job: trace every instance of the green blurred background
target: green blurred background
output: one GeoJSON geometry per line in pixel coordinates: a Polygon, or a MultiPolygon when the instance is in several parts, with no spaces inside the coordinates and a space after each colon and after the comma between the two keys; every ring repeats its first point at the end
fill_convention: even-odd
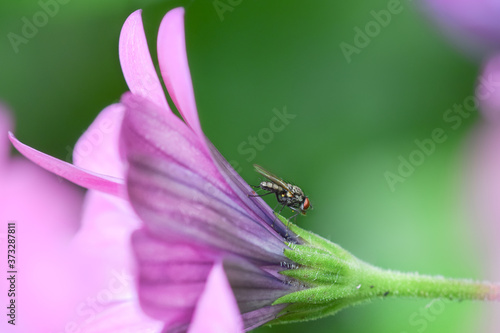
{"type": "MultiPolygon", "coordinates": [[[[72,146],[102,108],[118,100],[127,89],[119,66],[117,46],[122,23],[133,10],[141,7],[151,50],[155,54],[155,39],[160,20],[169,9],[181,5],[186,7],[188,56],[202,125],[207,135],[227,158],[235,163],[245,179],[254,184],[259,181],[251,166],[255,162],[300,185],[309,195],[314,207],[307,217],[299,217],[298,224],[331,239],[370,263],[386,268],[455,277],[487,279],[480,236],[464,213],[463,178],[467,137],[478,116],[474,114],[455,131],[442,119],[445,111],[472,94],[479,67],[454,50],[410,1],[401,1],[402,12],[391,16],[391,22],[380,30],[348,63],[340,48],[342,41],[354,45],[355,27],[361,28],[374,19],[369,11],[387,9],[388,1],[353,2],[220,0],[232,8],[219,16],[212,1],[124,1],[70,0],[15,53],[7,37],[8,32],[21,33],[24,17],[31,19],[41,8],[37,1],[0,2],[0,97],[15,113],[17,135],[23,142],[67,161],[72,146]],[[397,172],[400,154],[405,158],[417,148],[413,140],[429,138],[434,128],[443,128],[448,137],[405,182],[397,184],[392,192],[383,176],[386,171],[397,172]],[[284,110],[295,116],[282,131],[273,133],[254,156],[242,149],[250,147],[249,136],[256,136],[271,124],[274,109],[284,110]]],[[[312,322],[260,329],[256,332],[428,332],[470,332],[480,330],[483,312],[488,305],[476,303],[433,303],[428,300],[389,299],[345,310],[332,317],[312,322]]]]}

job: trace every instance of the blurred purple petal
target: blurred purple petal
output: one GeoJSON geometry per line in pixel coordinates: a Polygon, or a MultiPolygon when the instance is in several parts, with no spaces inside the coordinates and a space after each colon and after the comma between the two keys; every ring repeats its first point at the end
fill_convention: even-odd
{"type": "MultiPolygon", "coordinates": [[[[18,158],[2,166],[1,180],[0,197],[8,209],[2,220],[18,220],[17,230],[24,245],[19,249],[20,267],[19,283],[24,287],[19,300],[19,311],[26,320],[19,320],[16,326],[22,332],[75,330],[89,332],[117,332],[123,329],[147,330],[152,333],[160,333],[164,324],[145,316],[139,307],[134,278],[135,268],[130,241],[132,231],[139,227],[140,222],[128,203],[120,198],[97,191],[88,191],[85,199],[83,216],[79,230],[75,233],[77,227],[76,222],[80,220],[81,192],[73,189],[78,195],[78,208],[73,204],[75,195],[68,191],[59,190],[69,186],[28,161],[18,158]],[[54,277],[57,277],[57,288],[46,288],[54,283],[54,277]],[[72,212],[59,217],[54,212],[72,212]],[[30,176],[40,174],[35,180],[30,176]],[[45,182],[41,186],[39,179],[45,182]]],[[[106,191],[111,187],[106,185],[112,177],[98,175],[94,172],[107,172],[122,178],[124,165],[118,154],[118,141],[124,107],[113,105],[104,110],[80,139],[74,152],[78,165],[91,169],[91,172],[58,160],[24,145],[11,136],[11,140],[18,149],[43,166],[82,185],[106,191]]],[[[108,191],[113,194],[117,191],[108,191]]]]}
{"type": "Polygon", "coordinates": [[[124,107],[119,104],[112,104],[104,109],[97,117],[81,137],[76,144],[73,153],[73,162],[75,166],[95,173],[114,177],[120,179],[124,179],[124,162],[120,156],[118,147],[120,130],[124,113],[124,107]]]}
{"type": "Polygon", "coordinates": [[[137,300],[132,299],[129,301],[121,302],[111,307],[104,310],[95,316],[95,318],[89,323],[82,325],[83,332],[88,333],[109,333],[113,332],[148,333],[162,333],[163,323],[158,321],[154,321],[142,313],[137,300]]]}
{"type": "Polygon", "coordinates": [[[485,0],[427,0],[423,2],[423,7],[428,13],[432,17],[436,20],[438,24],[449,37],[452,41],[469,54],[481,57],[500,49],[500,3],[497,1],[485,0]]]}
{"type": "Polygon", "coordinates": [[[184,8],[175,8],[167,13],[163,19],[160,26],[157,41],[158,57],[161,73],[169,94],[183,118],[186,122],[199,136],[203,135],[199,121],[188,62],[186,51],[186,47],[184,29],[184,8]]]}
{"type": "MultiPolygon", "coordinates": [[[[0,128],[4,134],[0,138],[0,199],[1,203],[0,220],[5,229],[0,231],[0,246],[7,251],[7,222],[15,223],[15,231],[16,246],[14,255],[15,259],[14,270],[18,271],[16,283],[17,288],[16,301],[16,327],[7,323],[7,309],[0,324],[0,332],[8,332],[14,327],[18,332],[54,331],[66,323],[73,309],[61,305],[73,300],[71,289],[75,287],[72,283],[76,275],[64,265],[70,257],[67,253],[68,245],[79,226],[79,219],[83,197],[83,193],[76,187],[66,182],[61,182],[53,175],[38,167],[23,157],[9,157],[7,128],[12,129],[9,113],[0,105],[0,128]],[[47,287],[53,285],[55,275],[58,280],[58,288],[47,287]],[[46,273],[50,266],[50,274],[46,273]],[[54,312],[55,307],[60,310],[54,312]]],[[[6,294],[10,287],[6,272],[13,269],[7,267],[7,252],[5,252],[5,260],[0,261],[0,268],[5,275],[0,280],[0,288],[6,292],[0,295],[1,303],[7,306],[11,298],[6,294]]]]}
{"type": "Polygon", "coordinates": [[[476,98],[478,102],[480,111],[486,119],[486,120],[500,125],[500,54],[497,54],[485,63],[482,73],[479,78],[478,86],[476,90],[476,98]]]}
{"type": "Polygon", "coordinates": [[[119,54],[121,66],[127,84],[131,92],[147,98],[157,104],[164,109],[169,110],[163,90],[151,58],[143,26],[141,15],[141,10],[137,10],[128,17],[122,28],[119,44],[119,54]]]}
{"type": "MultiPolygon", "coordinates": [[[[481,244],[486,270],[484,274],[494,281],[500,280],[500,206],[499,202],[500,194],[500,156],[499,152],[500,142],[500,124],[494,122],[480,124],[471,135],[467,159],[469,165],[467,179],[468,189],[463,192],[467,194],[464,200],[468,203],[470,218],[474,223],[480,234],[481,244]]],[[[500,310],[500,304],[490,304],[483,314],[484,332],[498,332],[500,321],[498,314],[500,310]]]]}
{"type": "MultiPolygon", "coordinates": [[[[77,277],[74,271],[68,269],[67,264],[73,259],[68,253],[68,245],[78,226],[82,197],[81,191],[67,183],[59,182],[56,177],[39,168],[23,158],[15,158],[10,162],[8,167],[3,169],[0,178],[0,198],[1,202],[0,219],[6,228],[7,221],[16,223],[17,248],[15,254],[18,274],[16,283],[20,292],[16,298],[18,315],[22,313],[24,320],[17,319],[16,327],[20,332],[52,331],[61,327],[70,318],[72,309],[66,305],[74,300],[73,289],[78,286],[73,283],[77,277]],[[54,283],[54,276],[58,276],[58,288],[46,288],[54,283]],[[54,314],[53,308],[60,309],[54,314]],[[49,267],[51,274],[46,274],[49,267]]],[[[8,290],[6,275],[0,282],[2,290],[8,290]]],[[[6,249],[7,237],[4,230],[0,244],[6,249]]],[[[1,296],[2,304],[8,304],[7,291],[1,296]]],[[[5,319],[0,324],[0,331],[7,332],[5,319]]],[[[7,259],[0,266],[3,272],[7,272],[7,259]]]]}
{"type": "Polygon", "coordinates": [[[79,256],[90,256],[95,263],[95,276],[112,269],[117,270],[126,270],[130,275],[134,273],[133,269],[134,265],[133,255],[130,245],[130,239],[132,232],[140,226],[140,221],[135,215],[128,204],[124,200],[96,191],[88,191],[85,199],[84,212],[82,218],[82,226],[72,242],[72,247],[79,256]],[[103,262],[103,267],[99,267],[99,262],[103,262]]]}
{"type": "Polygon", "coordinates": [[[36,164],[47,170],[76,184],[83,187],[100,191],[117,196],[123,196],[124,194],[123,180],[99,174],[79,168],[71,164],[36,150],[22,143],[16,139],[11,132],[9,135],[10,140],[19,152],[36,164]]]}
{"type": "Polygon", "coordinates": [[[89,305],[88,308],[95,308],[91,315],[88,310],[85,318],[77,322],[87,332],[104,332],[108,330],[114,332],[124,327],[143,327],[159,333],[163,324],[145,316],[139,308],[135,277],[135,264],[130,243],[131,233],[141,224],[126,202],[121,199],[96,191],[89,191],[86,197],[82,222],[82,227],[74,238],[71,245],[71,254],[78,259],[76,270],[85,278],[79,285],[78,292],[81,300],[93,299],[93,307],[89,305]]]}
{"type": "Polygon", "coordinates": [[[197,304],[193,317],[193,319],[188,331],[190,333],[236,333],[243,332],[243,325],[238,307],[230,286],[225,275],[222,264],[218,263],[211,271],[208,277],[205,288],[197,304]]]}
{"type": "MultiPolygon", "coordinates": [[[[468,201],[473,210],[473,220],[477,221],[478,225],[487,230],[484,234],[484,245],[488,245],[492,247],[486,252],[493,257],[491,259],[498,260],[498,240],[500,236],[500,207],[499,203],[500,193],[500,178],[499,174],[500,166],[500,156],[499,152],[500,142],[500,126],[497,124],[481,124],[475,131],[472,137],[469,157],[470,165],[468,182],[469,188],[466,193],[470,194],[468,201]]],[[[488,276],[495,280],[500,280],[500,265],[490,265],[488,276]]]]}

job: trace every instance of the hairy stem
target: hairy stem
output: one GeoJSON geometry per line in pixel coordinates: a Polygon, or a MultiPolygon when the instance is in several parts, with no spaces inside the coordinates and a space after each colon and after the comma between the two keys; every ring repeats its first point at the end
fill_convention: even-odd
{"type": "Polygon", "coordinates": [[[363,282],[369,285],[362,286],[358,289],[367,288],[366,296],[370,297],[379,296],[411,297],[418,298],[446,298],[452,300],[485,300],[496,301],[500,300],[500,285],[486,282],[480,282],[463,279],[455,279],[445,278],[441,276],[433,276],[421,275],[414,273],[404,273],[379,269],[372,266],[368,269],[362,269],[363,282]]]}

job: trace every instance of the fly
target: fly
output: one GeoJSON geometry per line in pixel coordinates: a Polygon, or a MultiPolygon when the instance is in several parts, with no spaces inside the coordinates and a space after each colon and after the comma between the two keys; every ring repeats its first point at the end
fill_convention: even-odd
{"type": "Polygon", "coordinates": [[[300,187],[284,181],[284,180],[258,165],[254,164],[254,167],[257,172],[268,179],[268,181],[263,181],[256,187],[269,192],[262,195],[248,195],[251,197],[260,197],[274,193],[276,196],[278,203],[282,205],[282,206],[278,213],[279,215],[284,208],[284,206],[288,207],[296,213],[287,220],[289,221],[299,214],[306,215],[307,210],[312,207],[309,200],[300,187]]]}

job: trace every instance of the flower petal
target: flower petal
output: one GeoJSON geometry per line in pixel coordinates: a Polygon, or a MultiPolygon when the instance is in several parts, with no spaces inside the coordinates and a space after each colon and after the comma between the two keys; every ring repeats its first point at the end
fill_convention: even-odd
{"type": "Polygon", "coordinates": [[[281,275],[278,277],[266,273],[260,268],[241,258],[226,258],[224,261],[224,269],[239,306],[241,313],[248,313],[270,305],[277,299],[290,293],[302,290],[303,286],[281,275]]]}
{"type": "MultiPolygon", "coordinates": [[[[495,281],[500,281],[500,260],[499,256],[500,250],[500,207],[498,200],[500,193],[500,178],[497,173],[500,168],[500,155],[498,151],[500,144],[500,128],[497,117],[489,118],[495,114],[489,114],[485,116],[493,121],[489,122],[478,124],[471,134],[467,149],[466,160],[468,165],[466,177],[468,187],[463,192],[469,219],[474,222],[474,230],[478,229],[478,236],[481,241],[481,246],[483,254],[481,258],[485,262],[484,275],[495,281]]],[[[500,325],[500,303],[488,305],[488,311],[483,315],[485,326],[484,332],[497,332],[500,325]]]]}
{"type": "Polygon", "coordinates": [[[226,277],[221,262],[214,266],[210,273],[204,290],[199,300],[194,313],[192,323],[189,328],[189,333],[234,333],[243,332],[243,325],[238,307],[230,286],[226,277]]]}
{"type": "Polygon", "coordinates": [[[183,242],[166,242],[154,236],[144,228],[132,233],[132,244],[138,265],[138,287],[139,297],[144,312],[152,317],[163,321],[167,329],[185,326],[189,323],[193,313],[195,305],[203,289],[203,286],[216,257],[212,252],[196,245],[183,242]],[[177,290],[182,292],[173,292],[177,290]]]}
{"type": "Polygon", "coordinates": [[[36,164],[47,170],[72,182],[80,186],[90,189],[94,189],[99,191],[117,196],[124,196],[125,192],[123,180],[94,173],[77,167],[71,164],[36,150],[22,143],[15,138],[13,134],[9,132],[9,139],[19,152],[36,164]]]}
{"type": "Polygon", "coordinates": [[[245,326],[249,327],[257,323],[261,324],[270,319],[263,320],[259,315],[265,317],[274,316],[279,312],[269,308],[270,304],[279,297],[301,289],[301,286],[285,281],[284,275],[277,278],[242,258],[228,255],[214,249],[203,247],[194,242],[170,240],[166,241],[144,228],[133,233],[132,242],[138,264],[139,280],[138,288],[142,307],[149,316],[164,321],[168,332],[186,327],[191,320],[197,303],[205,287],[206,282],[214,263],[223,259],[227,278],[237,298],[239,310],[249,316],[248,323],[245,319],[245,326]],[[262,312],[256,312],[263,306],[269,310],[262,312]]]}
{"type": "Polygon", "coordinates": [[[143,26],[141,15],[141,10],[137,10],[128,17],[123,26],[121,31],[119,43],[119,57],[123,73],[128,86],[131,92],[146,97],[166,110],[170,110],[166,100],[165,95],[157,74],[151,58],[143,26]]]}
{"type": "Polygon", "coordinates": [[[293,233],[278,219],[275,216],[272,209],[268,206],[262,198],[258,197],[248,197],[248,194],[253,192],[252,188],[247,184],[209,140],[204,137],[208,146],[213,160],[227,183],[238,198],[241,205],[245,207],[252,212],[269,226],[272,226],[273,230],[277,232],[278,237],[285,239],[289,242],[296,243],[301,243],[297,236],[293,233]]]}
{"type": "Polygon", "coordinates": [[[127,330],[138,332],[142,329],[149,332],[161,332],[164,323],[149,318],[140,310],[135,282],[135,265],[133,253],[130,243],[131,234],[141,224],[125,200],[96,191],[88,191],[85,199],[84,210],[81,227],[69,246],[64,253],[70,253],[71,261],[63,266],[80,279],[73,281],[74,288],[72,292],[74,299],[73,304],[66,304],[73,312],[72,322],[83,332],[121,332],[127,330]],[[82,304],[86,304],[94,311],[83,311],[82,304]],[[73,315],[76,308],[78,316],[73,315]]]}
{"type": "Polygon", "coordinates": [[[278,305],[265,307],[242,315],[245,325],[245,330],[248,331],[263,325],[274,319],[276,319],[281,311],[289,304],[280,304],[278,305]]]}
{"type": "Polygon", "coordinates": [[[500,120],[500,54],[497,55],[491,58],[486,62],[481,75],[479,78],[478,86],[476,90],[476,99],[480,106],[479,110],[488,121],[499,124],[500,120]]]}
{"type": "Polygon", "coordinates": [[[94,317],[92,321],[83,323],[81,327],[82,332],[89,333],[129,332],[159,333],[163,332],[163,322],[153,320],[142,313],[142,312],[136,299],[131,299],[131,300],[120,302],[110,307],[103,310],[94,317]]]}
{"type": "Polygon", "coordinates": [[[482,58],[486,55],[498,50],[498,44],[500,40],[500,21],[498,17],[500,13],[500,5],[498,1],[486,0],[426,0],[418,2],[424,11],[434,18],[445,34],[459,47],[465,52],[478,58],[482,58]]]}
{"type": "Polygon", "coordinates": [[[80,138],[76,144],[73,153],[73,162],[75,166],[93,172],[123,179],[124,177],[124,162],[121,158],[119,152],[119,136],[124,113],[124,106],[120,104],[114,104],[105,108],[96,118],[90,126],[80,138]]]}
{"type": "Polygon", "coordinates": [[[184,28],[184,8],[180,7],[169,11],[165,16],[162,21],[159,29],[157,45],[160,70],[167,89],[169,94],[185,121],[200,137],[203,136],[198,116],[195,99],[187,57],[184,28]]]}
{"type": "Polygon", "coordinates": [[[114,302],[130,298],[135,295],[135,286],[134,282],[135,268],[134,254],[130,246],[130,239],[132,234],[140,225],[140,221],[133,212],[130,206],[125,200],[97,191],[90,190],[86,193],[81,220],[82,225],[72,240],[71,245],[68,249],[72,256],[77,259],[76,269],[83,278],[78,292],[84,295],[98,294],[103,288],[110,291],[99,303],[104,306],[108,306],[114,302]],[[85,290],[92,285],[93,289],[85,290]]]}
{"type": "MultiPolygon", "coordinates": [[[[65,266],[70,257],[67,250],[69,242],[80,226],[80,219],[83,197],[82,191],[69,182],[61,182],[53,175],[20,156],[10,158],[6,157],[5,164],[1,166],[0,179],[0,220],[5,227],[0,233],[0,243],[2,248],[7,248],[7,223],[14,222],[15,226],[17,243],[15,255],[19,260],[15,262],[15,268],[19,273],[16,277],[16,286],[22,286],[23,292],[16,293],[16,310],[26,320],[16,320],[14,326],[5,321],[0,322],[0,332],[59,332],[59,328],[71,318],[73,308],[66,305],[74,300],[73,288],[78,287],[71,283],[76,274],[65,266]],[[46,287],[53,284],[56,275],[59,279],[57,288],[46,287]],[[51,273],[47,274],[48,266],[51,273]],[[54,312],[55,307],[59,310],[54,312]]],[[[9,290],[9,281],[5,275],[0,281],[0,290],[9,290]]],[[[0,293],[0,302],[5,305],[9,303],[8,292],[0,293]]],[[[0,262],[0,271],[5,272],[9,271],[7,260],[0,262]]],[[[4,138],[7,143],[7,131],[4,138]]]]}
{"type": "Polygon", "coordinates": [[[81,257],[91,257],[95,271],[98,272],[108,271],[112,269],[117,271],[124,270],[132,274],[135,265],[133,252],[130,246],[130,239],[133,232],[140,227],[141,222],[137,217],[128,203],[123,199],[108,195],[98,191],[88,191],[85,198],[84,209],[82,216],[82,225],[72,241],[72,247],[77,254],[81,257]]]}
{"type": "Polygon", "coordinates": [[[168,112],[138,95],[127,93],[122,96],[122,103],[126,108],[126,115],[123,121],[121,145],[125,150],[125,154],[141,154],[155,156],[167,160],[171,160],[189,167],[194,172],[200,173],[204,178],[212,179],[229,189],[213,163],[209,153],[205,150],[201,141],[176,115],[168,112]]]}
{"type": "Polygon", "coordinates": [[[292,242],[297,242],[295,235],[291,235],[281,221],[277,220],[268,205],[260,198],[249,199],[247,195],[253,191],[225,160],[206,138],[201,128],[197,111],[195,99],[186,51],[184,24],[184,8],[175,8],[167,13],[161,23],[158,36],[158,57],[162,76],[171,97],[185,121],[196,132],[206,150],[211,150],[212,158],[226,181],[239,198],[240,204],[247,207],[252,213],[257,213],[259,218],[263,219],[269,226],[273,226],[276,231],[283,237],[287,236],[292,242]]]}
{"type": "Polygon", "coordinates": [[[275,263],[284,260],[283,251],[285,247],[283,241],[268,225],[252,216],[251,211],[245,209],[237,204],[238,199],[224,181],[209,157],[205,154],[197,137],[174,115],[162,116],[156,106],[148,101],[137,96],[128,95],[123,98],[123,102],[127,109],[123,123],[122,138],[129,165],[127,180],[127,188],[132,205],[147,227],[159,237],[169,237],[173,234],[179,237],[188,237],[196,242],[270,263],[275,263]]]}

